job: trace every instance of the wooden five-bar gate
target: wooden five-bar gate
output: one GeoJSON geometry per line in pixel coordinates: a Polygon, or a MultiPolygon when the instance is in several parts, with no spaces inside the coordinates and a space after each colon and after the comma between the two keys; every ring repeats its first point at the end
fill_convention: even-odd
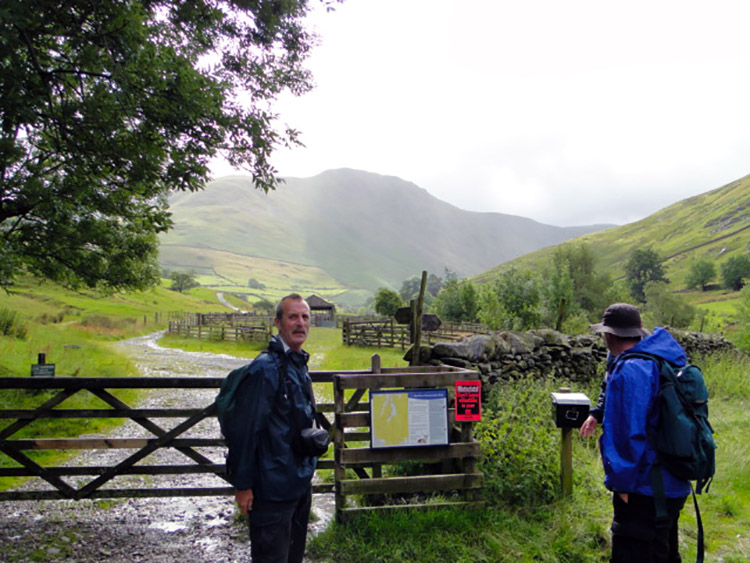
{"type": "MultiPolygon", "coordinates": [[[[220,435],[213,400],[223,378],[211,377],[121,377],[103,378],[67,377],[24,377],[20,378],[0,378],[0,391],[39,393],[42,403],[34,409],[0,409],[0,452],[15,463],[1,463],[0,477],[38,477],[34,486],[0,492],[0,500],[84,499],[231,495],[234,490],[226,483],[224,458],[225,444],[220,435]],[[39,419],[127,419],[148,434],[128,437],[24,438],[16,435],[39,419]],[[113,390],[140,389],[155,393],[159,390],[182,389],[188,395],[202,394],[203,406],[162,408],[132,407],[117,397],[113,390]],[[116,459],[92,465],[69,465],[43,466],[26,453],[33,450],[94,450],[98,453],[119,453],[116,459]],[[146,486],[159,475],[193,475],[207,474],[215,484],[196,483],[192,486],[146,486]],[[104,408],[63,408],[62,404],[73,395],[86,392],[92,394],[105,404],[104,408]],[[153,476],[135,486],[116,487],[118,478],[133,475],[153,476]],[[166,450],[182,454],[174,464],[172,456],[166,463],[155,454],[166,450]],[[52,487],[39,488],[40,481],[52,487]]],[[[477,502],[483,476],[475,470],[480,447],[472,438],[471,422],[453,427],[449,445],[375,450],[369,448],[370,403],[362,400],[367,391],[373,389],[450,387],[454,381],[473,377],[475,372],[447,367],[379,368],[379,357],[374,356],[372,370],[336,372],[326,371],[311,372],[312,382],[333,384],[334,403],[320,402],[317,407],[324,413],[333,437],[333,459],[319,459],[318,469],[333,470],[333,482],[315,482],[313,493],[335,493],[337,520],[343,520],[352,514],[376,508],[349,506],[346,497],[355,494],[368,496],[400,493],[461,492],[460,503],[477,502]],[[383,467],[408,460],[441,463],[443,470],[437,474],[408,477],[383,476],[383,467]]],[[[399,504],[398,508],[422,506],[418,503],[399,504]]],[[[385,505],[376,510],[393,508],[385,505]]]]}

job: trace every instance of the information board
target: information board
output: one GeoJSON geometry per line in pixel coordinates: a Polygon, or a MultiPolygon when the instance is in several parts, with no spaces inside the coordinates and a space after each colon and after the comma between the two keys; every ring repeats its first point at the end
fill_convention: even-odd
{"type": "Polygon", "coordinates": [[[371,435],[371,448],[379,448],[418,446],[447,445],[449,441],[448,436],[448,395],[446,389],[420,389],[416,390],[386,390],[370,391],[371,435]]]}

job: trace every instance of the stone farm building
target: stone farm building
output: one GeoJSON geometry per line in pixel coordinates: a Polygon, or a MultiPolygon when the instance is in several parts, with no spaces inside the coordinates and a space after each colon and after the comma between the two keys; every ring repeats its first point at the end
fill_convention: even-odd
{"type": "Polygon", "coordinates": [[[312,317],[311,322],[314,326],[335,326],[335,305],[328,302],[316,295],[312,295],[306,299],[306,300],[310,308],[312,317]]]}

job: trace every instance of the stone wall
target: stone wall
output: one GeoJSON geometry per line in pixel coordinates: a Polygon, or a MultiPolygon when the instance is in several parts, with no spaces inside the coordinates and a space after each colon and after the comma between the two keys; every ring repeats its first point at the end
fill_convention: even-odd
{"type": "MultiPolygon", "coordinates": [[[[486,336],[476,336],[457,343],[438,343],[430,347],[423,347],[421,353],[422,359],[433,365],[441,364],[478,370],[483,382],[490,385],[500,380],[509,380],[528,375],[539,378],[554,377],[563,377],[573,381],[587,382],[602,376],[607,352],[602,338],[597,334],[570,336],[551,330],[532,330],[524,333],[501,332],[486,336]]],[[[717,351],[734,350],[734,346],[721,336],[668,329],[686,350],[689,358],[717,351]]]]}

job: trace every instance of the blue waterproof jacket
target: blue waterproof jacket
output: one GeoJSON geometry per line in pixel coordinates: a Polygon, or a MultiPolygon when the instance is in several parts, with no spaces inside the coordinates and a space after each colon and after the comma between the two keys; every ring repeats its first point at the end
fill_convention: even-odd
{"type": "MultiPolygon", "coordinates": [[[[657,402],[660,383],[659,367],[655,361],[639,358],[622,358],[618,355],[607,381],[600,448],[605,474],[605,486],[611,491],[621,493],[635,493],[653,497],[651,469],[656,459],[656,453],[650,442],[649,437],[658,423],[659,413],[657,402]]],[[[678,366],[686,365],[686,355],[679,343],[664,329],[656,328],[652,334],[642,340],[627,352],[646,352],[660,357],[678,366]]],[[[666,469],[662,469],[666,498],[686,497],[691,491],[689,482],[675,478],[666,469]]]]}
{"type": "Polygon", "coordinates": [[[237,403],[236,411],[238,419],[227,437],[228,449],[227,465],[229,479],[237,490],[253,489],[254,498],[273,501],[287,501],[296,499],[306,493],[310,486],[316,463],[316,458],[299,456],[292,449],[292,439],[299,429],[313,426],[314,414],[307,365],[309,355],[303,351],[296,353],[290,350],[284,351],[284,345],[277,335],[271,339],[267,352],[262,353],[243,369],[248,371],[236,391],[237,403]],[[287,367],[287,385],[282,385],[279,367],[283,361],[287,367]],[[292,417],[296,417],[297,424],[292,423],[292,417]]]}

